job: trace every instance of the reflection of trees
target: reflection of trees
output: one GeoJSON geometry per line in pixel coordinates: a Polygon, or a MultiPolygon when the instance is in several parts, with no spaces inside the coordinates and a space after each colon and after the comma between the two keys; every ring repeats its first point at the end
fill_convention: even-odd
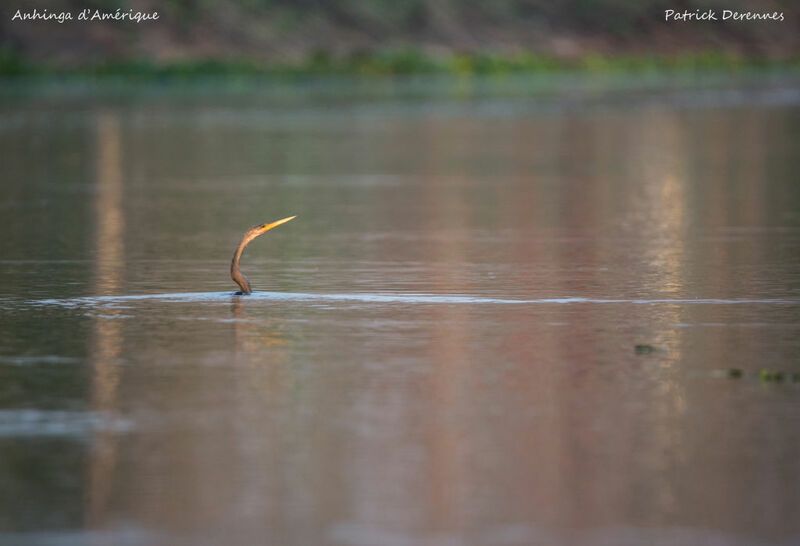
{"type": "MultiPolygon", "coordinates": [[[[697,522],[708,516],[722,525],[737,526],[725,513],[728,508],[742,514],[742,491],[726,486],[731,498],[710,491],[696,492],[707,477],[729,480],[731,469],[712,465],[718,454],[693,452],[705,442],[691,431],[708,432],[714,417],[707,423],[692,422],[687,408],[705,397],[693,373],[734,360],[736,328],[721,329],[717,340],[704,340],[713,350],[713,363],[702,362],[689,350],[705,333],[674,325],[701,319],[702,306],[574,306],[508,310],[439,306],[424,311],[428,343],[423,359],[431,364],[424,388],[405,390],[408,385],[376,381],[372,392],[360,392],[360,401],[413,397],[392,407],[394,438],[360,437],[358,447],[369,464],[360,464],[354,487],[354,518],[366,522],[387,521],[381,514],[396,511],[404,528],[465,529],[485,521],[532,521],[552,525],[593,525],[632,521],[665,526],[675,521],[697,522]],[[646,340],[668,351],[651,360],[631,358],[632,344],[646,340]],[[417,442],[420,428],[426,431],[423,456],[410,463],[395,451],[417,442]],[[707,498],[716,508],[699,516],[681,502],[697,508],[697,498],[707,498]],[[430,503],[418,512],[402,510],[420,500],[430,503]],[[403,476],[418,475],[417,480],[379,480],[381,476],[403,476]],[[502,408],[502,417],[492,416],[492,407],[502,408]],[[423,421],[413,407],[425,407],[423,421]],[[612,339],[622,344],[608,353],[612,339]]],[[[481,255],[481,227],[514,230],[510,239],[491,248],[515,266],[505,273],[531,292],[511,296],[585,295],[603,298],[738,297],[735,276],[724,267],[709,269],[705,236],[722,223],[763,225],[762,149],[738,177],[742,199],[730,210],[727,159],[715,160],[721,149],[764,136],[726,132],[698,143],[687,117],[655,109],[631,117],[624,113],[544,119],[538,124],[514,123],[516,141],[475,149],[469,135],[485,135],[471,123],[427,123],[408,145],[428,175],[413,189],[420,190],[416,219],[424,223],[418,248],[432,276],[428,281],[433,292],[480,293],[480,280],[465,278],[465,271],[492,260],[481,255]],[[494,162],[502,155],[492,176],[458,176],[451,171],[494,162]],[[563,160],[555,171],[534,169],[538,161],[551,167],[553,156],[563,160]],[[512,250],[497,251],[507,243],[512,250]]],[[[395,206],[393,219],[418,228],[407,208],[402,219],[395,206]]],[[[398,255],[388,244],[380,250],[386,260],[398,255]]]]}
{"type": "MultiPolygon", "coordinates": [[[[169,347],[143,339],[143,354],[176,359],[185,367],[170,384],[133,384],[130,396],[147,396],[163,405],[151,411],[164,421],[163,428],[144,432],[127,454],[134,476],[152,478],[121,496],[144,525],[180,529],[268,529],[287,535],[287,543],[319,543],[319,533],[341,521],[405,533],[453,533],[519,522],[556,526],[717,522],[721,528],[735,526],[726,512],[744,513],[741,487],[725,482],[718,491],[699,491],[704,480],[728,481],[732,468],[714,463],[720,452],[698,450],[717,421],[693,423],[686,409],[703,401],[702,387],[692,391],[694,366],[706,365],[692,351],[702,333],[674,325],[702,318],[703,309],[683,306],[526,306],[412,305],[393,308],[329,308],[302,304],[302,320],[290,321],[287,306],[240,298],[220,322],[200,321],[169,331],[169,347]],[[630,351],[636,342],[649,342],[669,350],[650,359],[633,358],[630,351]],[[698,497],[712,507],[697,515],[698,497]]],[[[486,129],[470,119],[405,121],[401,138],[359,142],[364,171],[386,162],[401,166],[407,153],[416,174],[401,184],[359,188],[357,214],[340,216],[346,233],[361,233],[361,225],[396,228],[383,244],[354,250],[354,262],[401,263],[410,257],[422,273],[414,286],[422,291],[517,297],[590,296],[615,298],[686,297],[736,293],[736,274],[707,264],[739,261],[731,247],[718,248],[724,258],[702,258],[706,248],[696,236],[718,225],[763,224],[767,189],[754,182],[765,169],[758,158],[745,165],[736,189],[743,197],[735,211],[729,207],[725,149],[743,139],[730,132],[715,134],[700,146],[681,115],[656,112],[541,117],[486,129]],[[487,133],[498,139],[482,148],[487,133]]],[[[121,211],[112,170],[98,177],[98,251],[97,290],[113,293],[121,284],[121,211]]],[[[121,354],[119,321],[97,318],[93,345],[95,409],[114,411],[118,378],[112,363],[121,354]]],[[[114,439],[97,433],[93,453],[88,520],[101,523],[117,458],[114,439]]],[[[713,351],[713,366],[735,357],[736,331],[723,329],[702,344],[713,351]]],[[[98,152],[103,164],[114,165],[114,137],[104,137],[98,152]]],[[[305,142],[301,135],[283,146],[300,156],[305,142]]],[[[781,496],[779,484],[769,481],[761,495],[781,496]]],[[[730,453],[748,446],[745,432],[730,445],[730,453]]],[[[748,247],[745,262],[756,261],[763,248],[748,247]]],[[[206,200],[189,203],[199,213],[206,200]]],[[[285,188],[286,196],[309,190],[285,188]]],[[[766,445],[766,464],[776,456],[766,445]]]]}
{"type": "MultiPolygon", "coordinates": [[[[119,119],[115,113],[105,112],[98,115],[96,125],[96,138],[97,162],[95,192],[95,256],[94,289],[97,294],[106,295],[119,294],[124,276],[124,217],[123,206],[122,153],[119,119]]],[[[91,384],[91,409],[102,415],[112,414],[116,411],[120,375],[119,361],[123,347],[122,322],[114,317],[120,313],[112,308],[98,312],[95,318],[90,356],[93,369],[91,384]]],[[[90,455],[86,515],[87,525],[94,527],[101,525],[105,519],[117,458],[117,442],[116,433],[112,431],[99,431],[93,435],[90,455]]]]}
{"type": "Polygon", "coordinates": [[[282,525],[295,491],[286,489],[286,475],[302,455],[286,448],[301,424],[287,417],[284,410],[294,394],[293,375],[287,351],[288,344],[283,321],[273,317],[263,301],[233,298],[228,316],[216,314],[203,307],[177,306],[173,309],[158,308],[167,315],[164,320],[178,337],[191,331],[186,339],[171,338],[167,347],[147,339],[139,341],[138,349],[148,358],[127,375],[126,394],[150,400],[156,405],[142,410],[143,441],[132,443],[125,454],[125,465],[133,476],[147,478],[133,481],[123,480],[116,497],[144,526],[178,531],[219,530],[235,523],[239,532],[282,525]],[[185,320],[197,312],[197,320],[185,320]]]}

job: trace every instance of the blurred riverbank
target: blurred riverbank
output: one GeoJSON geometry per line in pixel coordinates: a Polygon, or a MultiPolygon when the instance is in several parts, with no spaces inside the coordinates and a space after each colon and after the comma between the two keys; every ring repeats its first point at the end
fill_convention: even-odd
{"type": "Polygon", "coordinates": [[[739,55],[734,53],[710,50],[672,55],[631,54],[610,56],[594,54],[568,59],[528,52],[507,55],[483,53],[444,55],[430,55],[418,49],[403,49],[370,54],[360,54],[338,59],[325,54],[316,54],[297,62],[265,62],[250,58],[222,59],[208,58],[160,62],[149,59],[110,60],[73,66],[60,66],[54,63],[30,61],[8,50],[0,50],[0,77],[7,79],[39,79],[70,78],[74,79],[115,78],[149,81],[176,81],[212,78],[248,79],[266,77],[286,79],[316,77],[345,76],[374,77],[416,75],[487,76],[503,76],[521,74],[625,74],[642,75],[697,74],[711,71],[731,73],[759,70],[795,71],[800,69],[800,56],[781,58],[739,55]]]}
{"type": "Polygon", "coordinates": [[[732,69],[769,64],[798,65],[800,10],[793,4],[753,0],[713,6],[691,0],[681,3],[680,10],[690,15],[712,8],[753,14],[780,13],[783,20],[674,21],[664,15],[676,6],[662,0],[564,0],[556,2],[533,0],[499,0],[495,2],[414,0],[395,2],[249,0],[168,2],[97,0],[78,5],[66,0],[51,0],[37,3],[39,16],[70,13],[72,21],[14,19],[17,11],[32,12],[34,8],[0,7],[0,77],[49,74],[110,75],[142,78],[191,77],[198,75],[240,76],[257,74],[300,75],[318,74],[379,75],[446,73],[461,75],[573,70],[592,71],[626,70],[630,71],[732,69]],[[158,20],[82,21],[76,19],[81,8],[90,8],[109,15],[128,12],[158,14],[158,20]]]}

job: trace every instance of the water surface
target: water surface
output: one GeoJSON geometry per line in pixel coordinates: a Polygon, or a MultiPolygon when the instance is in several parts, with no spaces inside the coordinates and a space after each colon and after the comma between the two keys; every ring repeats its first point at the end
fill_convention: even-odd
{"type": "Polygon", "coordinates": [[[497,83],[432,82],[280,86],[267,83],[233,91],[216,89],[5,89],[0,115],[0,458],[0,542],[12,544],[548,545],[559,544],[796,544],[800,539],[800,381],[800,271],[800,87],[794,77],[632,84],[573,79],[547,85],[523,78],[497,83]],[[291,215],[299,217],[250,244],[242,265],[257,293],[235,297],[227,262],[245,227],[291,215]],[[779,371],[782,382],[765,381],[760,370],[779,371]]]}

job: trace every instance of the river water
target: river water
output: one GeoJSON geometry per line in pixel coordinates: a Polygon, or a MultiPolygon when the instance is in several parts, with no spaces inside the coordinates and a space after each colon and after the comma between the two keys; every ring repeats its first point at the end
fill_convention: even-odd
{"type": "Polygon", "coordinates": [[[800,81],[789,74],[729,78],[602,78],[275,83],[169,86],[6,85],[0,92],[0,543],[18,545],[490,545],[793,544],[800,542],[800,81]],[[297,218],[249,244],[241,265],[257,292],[238,298],[228,274],[230,256],[246,227],[296,214],[297,218]]]}

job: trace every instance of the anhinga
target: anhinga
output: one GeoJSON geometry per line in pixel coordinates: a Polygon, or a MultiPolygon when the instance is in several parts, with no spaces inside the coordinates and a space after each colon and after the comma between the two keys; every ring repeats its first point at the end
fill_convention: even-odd
{"type": "Polygon", "coordinates": [[[252,227],[245,233],[234,254],[231,263],[231,277],[238,285],[242,291],[235,294],[239,295],[247,295],[252,292],[249,281],[241,272],[239,268],[239,262],[242,254],[247,244],[254,239],[273,228],[291,220],[297,216],[292,216],[267,224],[262,224],[252,227]]]}

